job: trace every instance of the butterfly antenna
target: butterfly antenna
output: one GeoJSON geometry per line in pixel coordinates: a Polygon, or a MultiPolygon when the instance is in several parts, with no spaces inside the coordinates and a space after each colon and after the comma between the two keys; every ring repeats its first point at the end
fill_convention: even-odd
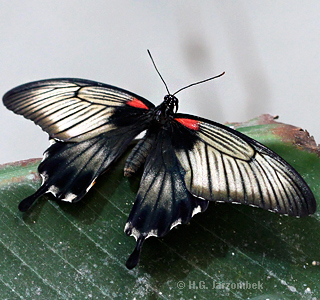
{"type": "Polygon", "coordinates": [[[222,76],[226,73],[224,72],[222,72],[222,73],[216,76],[200,81],[193,83],[182,88],[175,92],[173,95],[175,95],[181,91],[190,87],[196,85],[212,80],[222,76]]]}
{"type": "Polygon", "coordinates": [[[155,68],[162,81],[163,82],[168,93],[170,96],[170,93],[167,85],[159,71],[155,63],[151,54],[149,50],[147,48],[147,51],[155,68]]]}

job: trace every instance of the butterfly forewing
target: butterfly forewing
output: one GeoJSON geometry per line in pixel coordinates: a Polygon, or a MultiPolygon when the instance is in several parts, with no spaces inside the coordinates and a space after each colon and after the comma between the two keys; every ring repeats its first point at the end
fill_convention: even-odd
{"type": "Polygon", "coordinates": [[[20,86],[12,90],[5,94],[3,101],[6,107],[14,112],[34,121],[37,124],[53,138],[64,141],[82,141],[112,130],[116,129],[113,117],[120,109],[126,106],[138,110],[145,111],[155,106],[145,99],[127,91],[109,85],[81,79],[53,79],[34,82],[20,86]]]}
{"type": "Polygon", "coordinates": [[[27,210],[35,200],[45,193],[49,192],[53,194],[59,199],[71,202],[75,202],[81,199],[88,191],[96,178],[100,174],[116,159],[125,151],[127,146],[139,133],[147,128],[150,117],[148,113],[154,105],[141,97],[121,89],[91,81],[79,79],[51,79],[22,85],[8,92],[4,97],[4,104],[14,112],[32,120],[48,133],[53,143],[46,152],[43,160],[38,169],[43,179],[42,185],[36,193],[23,200],[19,206],[20,210],[27,210]]]}
{"type": "Polygon", "coordinates": [[[185,181],[188,190],[194,195],[211,201],[230,202],[250,205],[292,216],[305,216],[315,212],[316,204],[313,194],[303,179],[291,166],[275,153],[261,144],[238,132],[225,126],[203,119],[188,115],[179,114],[176,119],[182,125],[187,122],[182,120],[193,120],[199,125],[193,128],[187,127],[189,132],[184,135],[185,140],[191,139],[195,142],[191,146],[175,148],[175,152],[183,168],[186,172],[185,181]]]}

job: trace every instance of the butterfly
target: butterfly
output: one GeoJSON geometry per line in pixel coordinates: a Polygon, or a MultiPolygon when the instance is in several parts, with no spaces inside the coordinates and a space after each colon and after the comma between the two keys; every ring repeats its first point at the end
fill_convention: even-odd
{"type": "Polygon", "coordinates": [[[292,216],[306,216],[315,212],[316,202],[312,192],[304,180],[292,166],[270,149],[249,137],[224,125],[192,115],[177,113],[179,99],[174,95],[191,85],[171,94],[158,70],[155,66],[168,91],[162,103],[156,106],[144,98],[126,90],[113,86],[88,80],[67,78],[43,80],[29,83],[16,87],[5,94],[3,98],[4,105],[10,110],[33,121],[49,134],[50,144],[38,169],[43,181],[41,187],[32,195],[21,201],[18,208],[22,211],[27,211],[37,199],[47,192],[61,200],[74,203],[83,198],[95,182],[97,177],[124,153],[128,146],[143,131],[144,135],[137,143],[128,157],[124,169],[124,176],[131,176],[144,165],[143,173],[135,201],[125,226],[125,233],[136,238],[136,246],[126,263],[127,268],[132,269],[138,264],[143,243],[149,236],[164,237],[175,225],[188,223],[195,214],[206,211],[209,201],[235,203],[258,207],[271,211],[292,216]]]}

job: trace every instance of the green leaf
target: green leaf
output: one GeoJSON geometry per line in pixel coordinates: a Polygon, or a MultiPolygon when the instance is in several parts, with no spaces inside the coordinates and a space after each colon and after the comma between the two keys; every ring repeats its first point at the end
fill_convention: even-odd
{"type": "MultiPolygon", "coordinates": [[[[82,202],[75,204],[56,202],[53,197],[45,196],[27,213],[18,212],[17,205],[21,200],[35,191],[41,185],[36,170],[39,160],[32,160],[3,165],[0,169],[0,198],[2,207],[0,221],[0,279],[1,299],[198,299],[287,299],[315,299],[320,297],[320,229],[319,214],[299,219],[275,214],[255,208],[229,204],[211,203],[205,213],[196,215],[188,225],[179,226],[162,239],[150,238],[144,244],[140,264],[133,270],[126,270],[125,262],[135,245],[135,239],[125,236],[123,229],[137,191],[140,177],[128,178],[123,177],[124,158],[118,162],[101,178],[82,202]]],[[[319,150],[313,139],[295,127],[275,122],[270,116],[264,116],[245,123],[231,125],[268,146],[282,156],[298,170],[308,183],[315,194],[316,199],[320,199],[320,167],[319,150]]]]}

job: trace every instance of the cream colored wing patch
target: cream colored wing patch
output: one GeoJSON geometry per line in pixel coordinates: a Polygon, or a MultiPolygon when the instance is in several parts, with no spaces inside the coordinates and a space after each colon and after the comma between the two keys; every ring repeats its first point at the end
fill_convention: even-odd
{"type": "Polygon", "coordinates": [[[80,79],[55,79],[31,83],[16,88],[8,92],[4,97],[4,104],[12,111],[34,121],[38,125],[53,138],[64,141],[81,141],[115,129],[114,125],[110,120],[116,109],[135,99],[134,95],[125,91],[114,87],[80,79]]]}
{"type": "Polygon", "coordinates": [[[228,202],[251,205],[284,214],[299,216],[307,215],[314,212],[314,199],[312,193],[302,178],[292,167],[276,154],[269,149],[254,141],[250,144],[250,139],[243,139],[241,134],[238,135],[211,124],[199,122],[200,126],[198,133],[198,138],[191,149],[180,149],[176,154],[183,168],[186,172],[185,181],[188,190],[194,195],[211,201],[228,202]]]}

